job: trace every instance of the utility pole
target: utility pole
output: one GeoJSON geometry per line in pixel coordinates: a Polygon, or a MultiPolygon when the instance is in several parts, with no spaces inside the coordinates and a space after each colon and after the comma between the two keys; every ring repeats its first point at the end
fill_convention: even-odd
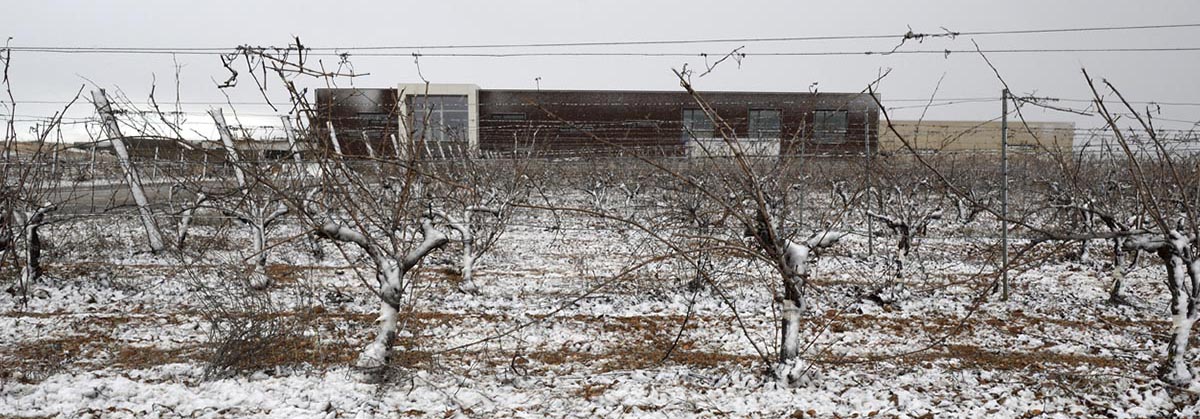
{"type": "Polygon", "coordinates": [[[142,186],[140,177],[132,164],[119,127],[103,88],[92,92],[94,105],[103,120],[103,125],[116,154],[120,165],[124,172],[144,226],[147,232],[148,239],[151,250],[155,253],[161,252],[164,248],[160,232],[154,219],[142,186]]]}
{"type": "Polygon", "coordinates": [[[1009,93],[1008,89],[1002,89],[1001,146],[1002,195],[1001,217],[1002,236],[1002,300],[1007,301],[1009,297],[1009,271],[1008,218],[1008,158],[1007,154],[1008,136],[1008,105],[1009,93]]]}

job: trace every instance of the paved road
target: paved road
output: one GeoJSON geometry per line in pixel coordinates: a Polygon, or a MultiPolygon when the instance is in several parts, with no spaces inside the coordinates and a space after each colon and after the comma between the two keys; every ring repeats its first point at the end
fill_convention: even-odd
{"type": "MultiPolygon", "coordinates": [[[[67,184],[54,189],[49,194],[49,201],[59,203],[59,213],[72,214],[93,214],[102,213],[120,208],[134,208],[136,204],[128,186],[123,183],[93,183],[91,184],[67,184]]],[[[160,206],[165,204],[170,193],[172,182],[150,182],[142,185],[146,195],[152,206],[160,206]]],[[[212,185],[221,184],[220,180],[206,181],[212,185]]]]}

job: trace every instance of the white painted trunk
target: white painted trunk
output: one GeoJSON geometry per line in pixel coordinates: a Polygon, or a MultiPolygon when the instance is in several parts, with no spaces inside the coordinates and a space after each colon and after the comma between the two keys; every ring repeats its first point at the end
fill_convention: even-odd
{"type": "Polygon", "coordinates": [[[1163,380],[1179,385],[1186,385],[1192,381],[1194,377],[1192,370],[1187,360],[1188,344],[1195,320],[1182,315],[1173,315],[1171,339],[1168,343],[1168,358],[1164,368],[1163,380]]]}
{"type": "Polygon", "coordinates": [[[473,277],[474,265],[476,257],[471,251],[469,246],[466,247],[462,256],[461,274],[462,278],[459,287],[460,291],[467,293],[477,293],[479,290],[478,285],[474,282],[473,277]]]}
{"type": "Polygon", "coordinates": [[[1172,297],[1171,313],[1172,327],[1167,350],[1167,359],[1162,372],[1163,380],[1178,385],[1187,385],[1195,378],[1187,359],[1189,341],[1192,329],[1197,319],[1190,308],[1193,297],[1191,273],[1187,264],[1180,255],[1174,254],[1168,259],[1169,280],[1174,282],[1171,287],[1172,297]]]}
{"type": "Polygon", "coordinates": [[[474,252],[474,238],[471,223],[473,210],[469,207],[464,213],[464,219],[462,223],[457,225],[463,240],[463,248],[461,272],[462,280],[460,286],[460,290],[467,293],[474,293],[479,290],[473,279],[474,264],[477,257],[474,252]]]}
{"type": "Polygon", "coordinates": [[[254,261],[250,278],[250,284],[252,288],[261,290],[267,288],[271,283],[271,279],[266,271],[267,261],[265,231],[265,226],[259,223],[251,223],[252,235],[252,240],[254,255],[254,261]]]}
{"type": "Polygon", "coordinates": [[[801,317],[805,308],[805,290],[810,274],[810,264],[818,251],[836,244],[847,233],[827,231],[817,234],[802,242],[785,241],[783,251],[785,265],[782,270],[784,291],[781,301],[781,330],[778,368],[782,374],[778,378],[785,379],[789,382],[794,380],[787,371],[794,366],[800,351],[800,337],[801,317]]]}
{"type": "Polygon", "coordinates": [[[378,379],[382,368],[387,365],[392,347],[397,331],[398,312],[401,302],[403,291],[403,277],[405,273],[397,261],[384,257],[379,257],[376,261],[377,279],[380,283],[380,316],[377,320],[378,329],[375,339],[362,350],[355,366],[362,370],[365,381],[373,381],[378,379]]]}
{"type": "Polygon", "coordinates": [[[780,363],[786,363],[796,358],[799,354],[799,334],[801,318],[801,307],[795,302],[787,299],[783,299],[781,308],[782,314],[782,328],[780,352],[780,363]]]}
{"type": "Polygon", "coordinates": [[[400,258],[389,254],[379,247],[363,233],[332,221],[322,225],[319,230],[322,235],[335,240],[353,243],[361,247],[374,261],[381,302],[381,313],[378,322],[379,329],[374,340],[364,348],[356,364],[365,374],[363,379],[373,381],[379,378],[383,367],[387,365],[389,355],[396,333],[396,322],[404,291],[403,279],[407,272],[417,266],[424,257],[434,250],[444,245],[448,240],[446,235],[435,229],[431,220],[422,220],[421,226],[424,240],[400,258]]]}
{"type": "Polygon", "coordinates": [[[784,291],[781,303],[781,330],[779,356],[779,362],[781,366],[787,365],[799,355],[799,348],[800,320],[804,305],[804,288],[807,280],[811,253],[812,249],[807,242],[798,243],[787,241],[785,245],[785,257],[788,268],[784,273],[784,291]]]}
{"type": "Polygon", "coordinates": [[[359,356],[355,365],[366,373],[367,380],[372,380],[378,377],[378,372],[387,365],[391,347],[397,333],[398,309],[387,302],[381,302],[380,309],[380,316],[377,320],[377,334],[374,340],[366,346],[359,356]]]}
{"type": "Polygon", "coordinates": [[[139,214],[147,234],[147,238],[152,252],[157,253],[165,249],[161,234],[155,221],[143,189],[139,174],[131,162],[118,125],[112,114],[111,106],[108,101],[103,88],[92,92],[94,104],[104,121],[104,126],[117,157],[138,208],[139,214]]]}

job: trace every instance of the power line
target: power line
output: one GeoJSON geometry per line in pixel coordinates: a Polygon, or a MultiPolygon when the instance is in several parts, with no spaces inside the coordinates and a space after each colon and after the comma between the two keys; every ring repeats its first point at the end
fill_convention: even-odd
{"type": "MultiPolygon", "coordinates": [[[[1189,52],[1200,51],[1200,47],[1148,47],[1144,48],[1075,48],[1001,49],[979,50],[970,49],[916,50],[902,50],[890,51],[876,50],[854,51],[778,51],[737,53],[742,57],[795,57],[818,56],[878,56],[901,55],[941,55],[982,53],[987,54],[1038,54],[1061,53],[1138,53],[1189,52]]],[[[341,57],[348,55],[355,57],[391,57],[486,58],[571,57],[576,58],[598,57],[602,58],[625,57],[660,58],[715,57],[725,55],[725,52],[710,53],[706,52],[532,52],[498,53],[377,53],[367,52],[354,54],[322,53],[305,54],[309,56],[341,57]]],[[[115,49],[94,50],[90,49],[68,49],[40,48],[19,50],[30,53],[81,54],[181,55],[204,55],[213,56],[226,55],[226,52],[208,51],[115,49]]]]}
{"type": "MultiPolygon", "coordinates": [[[[372,46],[302,47],[306,51],[347,52],[354,51],[381,50],[462,49],[537,48],[566,47],[680,45],[720,43],[795,42],[851,40],[916,39],[935,37],[1017,35],[1145,30],[1200,28],[1200,23],[1177,24],[1033,29],[976,31],[949,31],[930,33],[915,33],[911,32],[887,34],[777,37],[756,37],[624,41],[595,41],[585,42],[464,44],[460,45],[447,44],[372,46]]],[[[33,52],[81,52],[176,53],[226,53],[235,50],[229,47],[109,47],[15,46],[10,50],[33,52]]],[[[259,47],[255,48],[271,51],[299,50],[297,46],[285,47],[259,47]]]]}

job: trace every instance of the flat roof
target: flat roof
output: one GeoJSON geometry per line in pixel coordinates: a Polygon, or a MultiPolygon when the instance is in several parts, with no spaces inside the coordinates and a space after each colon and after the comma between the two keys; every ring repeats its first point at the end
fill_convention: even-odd
{"type": "MultiPolygon", "coordinates": [[[[606,94],[617,93],[645,93],[668,94],[687,94],[686,90],[640,90],[618,89],[516,89],[502,88],[498,89],[480,88],[479,92],[520,93],[602,93],[606,94]]],[[[837,92],[780,91],[751,91],[729,90],[696,90],[701,94],[767,94],[790,95],[840,95],[847,96],[868,95],[867,93],[837,92]]],[[[375,90],[398,90],[397,88],[381,87],[339,87],[337,88],[316,88],[317,91],[324,90],[351,91],[358,90],[362,91],[375,90]]]]}

